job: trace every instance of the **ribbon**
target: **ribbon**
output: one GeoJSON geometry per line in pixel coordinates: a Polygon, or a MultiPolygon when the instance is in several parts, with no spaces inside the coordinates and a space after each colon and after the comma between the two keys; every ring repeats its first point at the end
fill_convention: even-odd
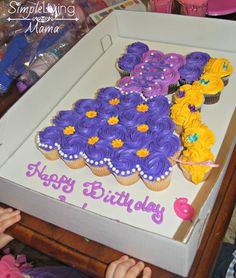
{"type": "Polygon", "coordinates": [[[215,164],[214,162],[210,160],[199,162],[189,161],[191,162],[180,160],[181,159],[177,159],[173,157],[171,157],[171,159],[177,162],[182,164],[193,165],[208,166],[214,168],[216,168],[220,166],[219,164],[215,164]]]}

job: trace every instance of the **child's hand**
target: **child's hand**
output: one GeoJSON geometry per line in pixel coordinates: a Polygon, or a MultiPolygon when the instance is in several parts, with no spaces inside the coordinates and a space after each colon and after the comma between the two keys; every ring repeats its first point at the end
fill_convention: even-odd
{"type": "Polygon", "coordinates": [[[21,211],[15,210],[15,211],[11,208],[4,208],[0,207],[0,249],[7,245],[13,239],[11,236],[4,233],[7,228],[8,228],[17,222],[21,219],[20,212],[21,211]]]}
{"type": "Polygon", "coordinates": [[[136,278],[142,271],[142,278],[150,278],[151,276],[151,270],[149,267],[145,267],[144,263],[140,261],[141,262],[136,263],[134,259],[130,258],[127,256],[122,256],[119,260],[112,262],[108,267],[106,273],[105,278],[136,278]]]}

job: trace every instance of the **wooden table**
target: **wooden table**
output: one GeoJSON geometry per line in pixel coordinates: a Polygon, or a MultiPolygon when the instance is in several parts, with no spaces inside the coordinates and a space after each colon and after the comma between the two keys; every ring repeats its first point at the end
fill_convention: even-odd
{"type": "MultiPolygon", "coordinates": [[[[77,268],[93,277],[104,277],[105,271],[108,264],[112,261],[120,257],[122,253],[68,231],[26,214],[22,212],[22,220],[7,231],[7,232],[20,241],[30,246],[67,264],[77,268]]],[[[216,201],[204,233],[200,246],[189,274],[189,277],[196,277],[205,278],[210,277],[213,268],[232,214],[235,205],[236,195],[236,148],[235,148],[216,201]]],[[[0,117],[4,114],[7,109],[21,96],[13,87],[10,94],[0,98],[0,117]]],[[[153,273],[152,277],[156,278],[158,277],[165,278],[178,276],[155,266],[151,266],[153,273]]],[[[236,19],[235,14],[226,18],[228,19],[236,19]]]]}

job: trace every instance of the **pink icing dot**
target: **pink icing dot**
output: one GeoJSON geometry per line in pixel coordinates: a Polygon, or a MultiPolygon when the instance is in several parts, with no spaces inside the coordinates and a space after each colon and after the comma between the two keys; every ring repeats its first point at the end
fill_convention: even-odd
{"type": "Polygon", "coordinates": [[[188,201],[188,199],[186,198],[179,198],[175,200],[174,205],[174,209],[177,216],[184,220],[191,220],[194,214],[194,209],[191,205],[187,203],[188,201]]]}

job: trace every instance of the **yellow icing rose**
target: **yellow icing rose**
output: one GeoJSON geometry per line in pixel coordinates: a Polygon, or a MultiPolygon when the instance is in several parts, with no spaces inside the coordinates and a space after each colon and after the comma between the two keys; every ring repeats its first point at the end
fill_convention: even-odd
{"type": "MultiPolygon", "coordinates": [[[[199,147],[195,148],[190,148],[182,152],[181,160],[184,162],[201,162],[210,161],[214,162],[214,156],[210,149],[202,147],[203,148],[199,147]]],[[[183,168],[190,174],[192,182],[196,184],[200,183],[200,182],[204,181],[206,175],[211,169],[211,167],[206,165],[190,165],[182,163],[181,166],[183,168]]]]}
{"type": "Polygon", "coordinates": [[[232,74],[233,70],[233,67],[229,60],[228,60],[224,58],[220,58],[212,60],[210,64],[205,66],[205,69],[206,71],[218,74],[221,78],[229,75],[232,74]]]}
{"type": "Polygon", "coordinates": [[[195,81],[193,84],[193,86],[195,86],[201,89],[204,95],[214,95],[222,91],[224,87],[224,84],[222,80],[219,75],[216,74],[211,72],[207,72],[203,74],[202,74],[199,81],[195,81]]]}
{"type": "Polygon", "coordinates": [[[196,120],[200,121],[200,112],[195,108],[189,104],[183,103],[185,104],[179,103],[178,104],[174,104],[171,108],[171,113],[170,115],[175,124],[178,125],[182,126],[185,128],[189,126],[191,126],[192,122],[196,120]]]}
{"type": "Polygon", "coordinates": [[[203,72],[205,73],[206,72],[210,72],[211,68],[213,64],[216,59],[217,58],[210,58],[206,64],[205,64],[203,72]]]}
{"type": "Polygon", "coordinates": [[[199,121],[193,121],[191,126],[185,128],[183,132],[181,137],[182,141],[184,147],[198,147],[198,146],[207,148],[211,148],[212,146],[215,142],[215,138],[214,133],[210,130],[208,126],[199,121]]]}
{"type": "Polygon", "coordinates": [[[197,86],[188,85],[184,85],[180,87],[174,98],[174,102],[177,103],[183,103],[181,104],[188,103],[198,108],[203,104],[205,99],[202,91],[201,87],[197,86]]]}

